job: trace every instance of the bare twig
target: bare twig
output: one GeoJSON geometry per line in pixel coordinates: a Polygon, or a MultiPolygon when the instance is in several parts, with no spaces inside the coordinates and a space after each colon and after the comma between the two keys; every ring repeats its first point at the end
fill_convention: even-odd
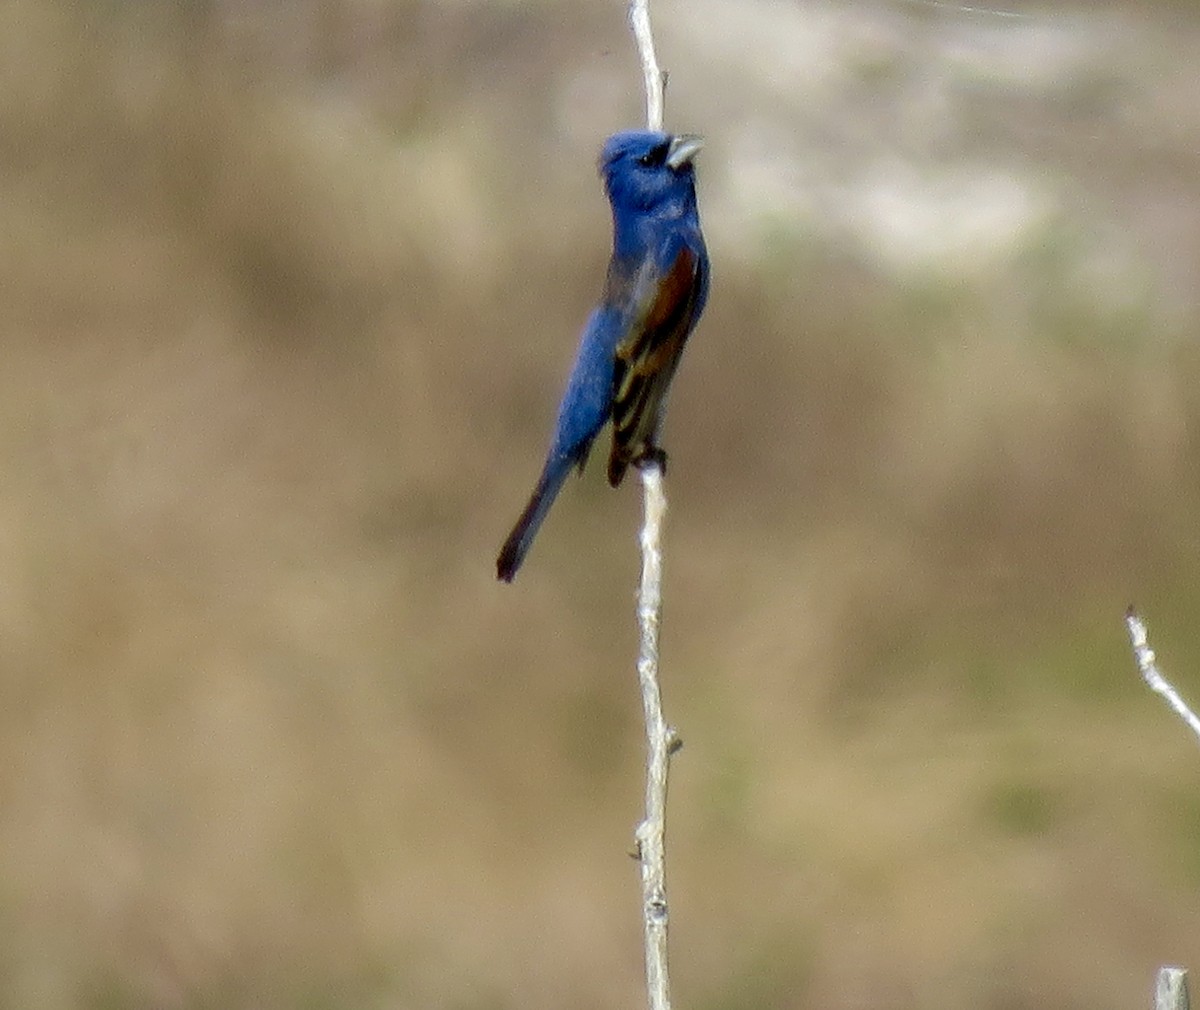
{"type": "Polygon", "coordinates": [[[629,0],[629,20],[638,48],[643,70],[647,111],[647,127],[652,130],[661,130],[664,122],[664,105],[665,75],[660,69],[657,61],[648,11],[648,0],[629,0]]]}
{"type": "Polygon", "coordinates": [[[1155,1010],[1189,1010],[1189,1000],[1187,984],[1187,973],[1185,969],[1171,966],[1160,967],[1156,981],[1155,1010]]]}
{"type": "MultiPolygon", "coordinates": [[[[662,526],[667,507],[662,465],[653,459],[639,467],[643,483],[644,521],[641,533],[642,571],[638,597],[639,651],[637,667],[642,696],[647,740],[647,769],[644,818],[636,829],[637,852],[640,863],[648,999],[651,1010],[671,1010],[668,965],[668,908],[666,887],[665,818],[670,757],[680,744],[674,730],[664,720],[658,676],[659,637],[662,603],[662,526]]],[[[648,0],[630,0],[629,19],[643,65],[648,129],[662,130],[665,78],[657,63],[649,17],[648,0]]]]}
{"type": "Polygon", "coordinates": [[[666,889],[665,818],[670,755],[679,747],[675,732],[664,720],[658,676],[658,642],[661,613],[661,582],[662,572],[661,529],[667,506],[661,467],[654,462],[641,469],[644,492],[644,522],[640,538],[643,560],[638,606],[640,644],[637,668],[642,695],[648,749],[644,820],[636,828],[637,850],[641,872],[645,951],[649,1005],[652,1010],[670,1010],[668,963],[668,909],[666,889]]]}
{"type": "MultiPolygon", "coordinates": [[[[1152,690],[1161,695],[1198,738],[1200,738],[1200,721],[1174,688],[1162,675],[1158,668],[1155,653],[1149,646],[1146,625],[1131,605],[1126,611],[1125,620],[1136,662],[1143,679],[1152,690]]],[[[1155,1010],[1189,1010],[1189,1000],[1185,969],[1172,966],[1162,966],[1158,971],[1155,990],[1155,1010]]]]}
{"type": "Polygon", "coordinates": [[[1146,626],[1132,606],[1126,612],[1125,619],[1133,651],[1140,673],[1149,687],[1164,698],[1170,706],[1182,719],[1196,736],[1200,740],[1200,720],[1185,702],[1172,685],[1164,678],[1158,668],[1154,651],[1149,646],[1146,626]]]}

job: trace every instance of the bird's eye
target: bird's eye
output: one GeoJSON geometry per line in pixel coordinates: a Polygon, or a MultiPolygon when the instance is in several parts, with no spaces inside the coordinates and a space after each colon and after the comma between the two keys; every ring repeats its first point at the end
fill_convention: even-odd
{"type": "Polygon", "coordinates": [[[644,167],[658,167],[664,164],[670,146],[669,141],[658,145],[648,152],[637,159],[638,164],[644,167]]]}

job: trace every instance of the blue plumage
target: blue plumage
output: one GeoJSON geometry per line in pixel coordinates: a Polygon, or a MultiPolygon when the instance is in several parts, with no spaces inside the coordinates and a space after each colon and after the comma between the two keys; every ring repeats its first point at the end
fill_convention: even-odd
{"type": "Polygon", "coordinates": [[[700,148],[700,138],[649,131],[626,131],[608,138],[599,161],[613,216],[613,249],[601,301],[584,327],[577,355],[559,409],[553,437],[541,476],[527,506],[501,550],[497,563],[498,579],[511,582],[569,471],[583,466],[596,436],[611,418],[613,425],[613,443],[607,468],[610,485],[618,486],[627,468],[649,459],[666,460],[658,442],[668,389],[687,338],[703,310],[708,290],[708,259],[698,217],[692,160],[700,148]]]}

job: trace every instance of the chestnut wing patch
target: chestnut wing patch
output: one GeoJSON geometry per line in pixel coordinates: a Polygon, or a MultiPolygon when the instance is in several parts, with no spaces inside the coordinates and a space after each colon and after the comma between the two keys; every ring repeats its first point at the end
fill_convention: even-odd
{"type": "Polygon", "coordinates": [[[617,369],[614,386],[613,407],[614,442],[609,468],[610,483],[619,482],[626,466],[654,447],[661,405],[694,321],[698,294],[701,285],[699,256],[684,243],[666,273],[657,276],[647,271],[637,280],[636,287],[646,291],[635,301],[639,308],[635,311],[628,335],[616,349],[617,369]]]}

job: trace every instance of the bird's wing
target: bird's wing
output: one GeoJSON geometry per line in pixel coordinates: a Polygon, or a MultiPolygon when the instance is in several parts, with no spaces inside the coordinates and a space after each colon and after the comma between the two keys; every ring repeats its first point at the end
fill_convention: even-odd
{"type": "Polygon", "coordinates": [[[666,271],[655,270],[652,258],[644,264],[634,279],[628,327],[624,338],[616,347],[616,370],[613,389],[614,444],[609,466],[609,483],[618,484],[627,465],[653,446],[662,402],[690,331],[695,321],[704,279],[703,257],[688,243],[682,242],[666,271]]]}

